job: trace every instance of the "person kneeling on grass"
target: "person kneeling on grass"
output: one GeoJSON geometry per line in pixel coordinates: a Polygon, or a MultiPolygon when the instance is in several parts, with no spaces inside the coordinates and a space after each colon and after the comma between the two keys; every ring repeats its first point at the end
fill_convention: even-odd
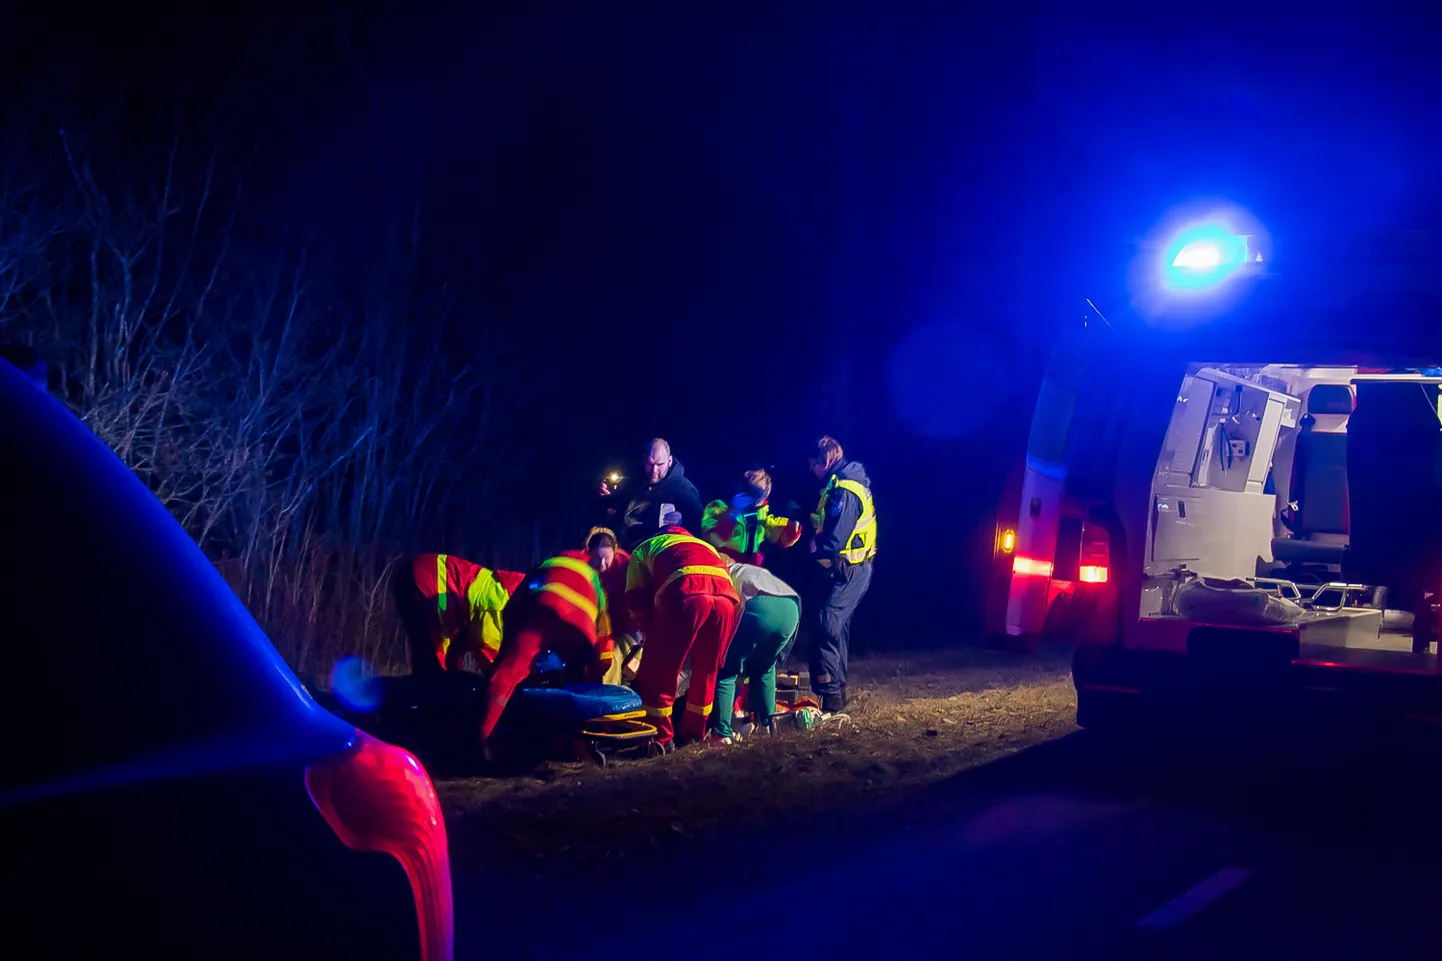
{"type": "Polygon", "coordinates": [[[748,708],[754,713],[758,727],[767,726],[776,712],[776,681],[778,662],[796,635],[800,618],[800,598],[795,590],[763,567],[734,562],[728,566],[733,583],[743,602],[737,627],[718,675],[709,743],[729,743],[738,738],[731,725],[738,679],[746,680],[749,693],[748,708]]]}

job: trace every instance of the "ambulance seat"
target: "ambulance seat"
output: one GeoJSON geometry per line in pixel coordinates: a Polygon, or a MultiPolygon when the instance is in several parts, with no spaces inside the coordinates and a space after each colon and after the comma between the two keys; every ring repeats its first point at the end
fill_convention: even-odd
{"type": "Polygon", "coordinates": [[[1276,562],[1283,564],[1340,566],[1351,527],[1351,500],[1348,477],[1348,434],[1340,431],[1320,431],[1315,428],[1319,417],[1335,420],[1351,413],[1353,408],[1352,393],[1346,385],[1318,385],[1309,392],[1307,399],[1307,417],[1297,437],[1290,485],[1291,499],[1298,504],[1290,538],[1274,538],[1272,545],[1276,562]]]}

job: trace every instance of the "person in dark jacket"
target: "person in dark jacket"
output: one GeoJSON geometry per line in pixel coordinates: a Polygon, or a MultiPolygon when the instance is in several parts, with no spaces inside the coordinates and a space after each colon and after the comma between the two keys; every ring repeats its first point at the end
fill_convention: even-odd
{"type": "MultiPolygon", "coordinates": [[[[682,464],[673,457],[667,440],[655,438],[650,445],[643,465],[646,487],[631,498],[625,509],[619,530],[622,547],[630,551],[671,524],[700,532],[703,516],[702,501],[696,487],[686,478],[682,464]],[[663,519],[660,512],[663,504],[672,504],[678,517],[663,519]]],[[[609,484],[602,483],[600,492],[603,497],[613,497],[616,493],[609,484]]]]}
{"type": "Polygon", "coordinates": [[[826,582],[818,605],[820,631],[811,653],[810,680],[812,691],[821,698],[823,712],[833,714],[844,711],[847,703],[846,679],[851,622],[856,609],[869,587],[876,548],[876,514],[868,476],[861,462],[846,460],[840,443],[825,435],[818,440],[809,460],[813,474],[825,483],[816,512],[811,516],[815,534],[810,547],[816,561],[825,570],[826,582]]]}

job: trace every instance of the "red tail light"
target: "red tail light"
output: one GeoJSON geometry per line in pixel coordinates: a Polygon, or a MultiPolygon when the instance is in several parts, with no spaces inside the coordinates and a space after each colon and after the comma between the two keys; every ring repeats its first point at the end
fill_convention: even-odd
{"type": "Polygon", "coordinates": [[[311,766],[305,773],[306,788],[320,813],[341,841],[352,850],[390,854],[400,862],[410,882],[418,914],[422,961],[453,961],[454,921],[447,834],[435,788],[421,764],[408,752],[357,732],[356,744],[347,751],[311,766]]]}
{"type": "Polygon", "coordinates": [[[1104,527],[1088,524],[1083,528],[1079,578],[1082,583],[1099,584],[1107,583],[1109,579],[1109,536],[1104,527]]]}
{"type": "Polygon", "coordinates": [[[1053,564],[1048,561],[1044,561],[1018,555],[1013,562],[1013,574],[1047,577],[1051,577],[1053,570],[1053,564]]]}

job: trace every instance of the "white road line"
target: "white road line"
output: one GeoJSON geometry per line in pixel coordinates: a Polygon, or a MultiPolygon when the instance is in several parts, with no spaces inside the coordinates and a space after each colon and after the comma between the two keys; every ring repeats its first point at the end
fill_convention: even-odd
{"type": "Polygon", "coordinates": [[[1240,886],[1250,877],[1252,872],[1246,869],[1229,866],[1206,878],[1136,922],[1136,927],[1145,929],[1164,930],[1171,928],[1195,914],[1214,901],[1240,886]]]}

